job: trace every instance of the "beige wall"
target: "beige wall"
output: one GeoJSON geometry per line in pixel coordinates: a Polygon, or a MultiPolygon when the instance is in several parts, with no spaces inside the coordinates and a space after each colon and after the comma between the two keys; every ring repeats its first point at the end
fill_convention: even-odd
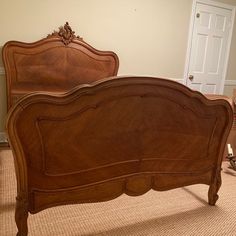
{"type": "MultiPolygon", "coordinates": [[[[16,40],[30,42],[43,38],[61,25],[68,21],[76,33],[83,37],[85,41],[99,49],[112,50],[116,52],[120,59],[120,64],[119,75],[126,74],[149,75],[179,79],[183,78],[184,69],[192,2],[191,0],[116,0],[43,0],[39,1],[33,0],[23,0],[19,1],[11,0],[1,0],[0,15],[1,28],[0,47],[8,40],[16,40]]],[[[5,87],[5,82],[3,76],[0,76],[0,133],[3,129],[6,110],[5,87]]],[[[236,34],[235,29],[230,59],[229,70],[226,78],[231,80],[236,79],[236,68],[233,63],[236,59],[236,34]]],[[[236,4],[236,0],[221,0],[221,2],[236,4]]]]}
{"type": "Polygon", "coordinates": [[[0,21],[5,23],[1,25],[1,32],[0,45],[11,39],[30,42],[42,38],[67,21],[71,24],[72,28],[89,43],[97,48],[114,50],[120,56],[120,74],[149,74],[177,78],[182,78],[184,66],[184,61],[188,36],[188,29],[191,10],[191,0],[174,0],[169,1],[163,0],[101,0],[52,0],[48,1],[44,0],[40,1],[28,0],[14,1],[16,0],[1,0],[0,17],[0,21]]]}

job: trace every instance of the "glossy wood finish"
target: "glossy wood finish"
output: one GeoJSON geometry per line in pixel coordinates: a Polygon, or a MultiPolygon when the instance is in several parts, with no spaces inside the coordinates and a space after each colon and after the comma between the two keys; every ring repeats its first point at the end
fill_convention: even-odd
{"type": "Polygon", "coordinates": [[[60,27],[58,32],[56,31],[45,38],[39,41],[32,43],[26,43],[14,41],[10,41],[5,44],[3,48],[3,60],[6,72],[7,86],[7,99],[8,109],[25,94],[36,91],[59,92],[64,92],[80,84],[89,83],[104,78],[117,75],[119,64],[118,56],[114,53],[109,51],[101,51],[97,50],[88,44],[80,37],[75,35],[67,22],[64,27],[60,27]]]}
{"type": "Polygon", "coordinates": [[[14,154],[18,189],[17,197],[16,220],[19,231],[18,235],[27,235],[27,222],[28,212],[36,213],[46,208],[62,204],[106,201],[117,197],[123,193],[134,196],[143,194],[151,189],[163,191],[183,186],[202,183],[209,185],[208,199],[209,205],[214,205],[218,197],[217,193],[221,184],[221,178],[220,174],[224,148],[233,120],[232,108],[227,101],[221,99],[213,101],[208,99],[198,92],[192,91],[186,87],[173,81],[155,78],[143,77],[117,77],[86,85],[80,86],[63,95],[58,95],[47,93],[40,93],[28,95],[10,110],[7,122],[7,127],[10,144],[14,154]]]}

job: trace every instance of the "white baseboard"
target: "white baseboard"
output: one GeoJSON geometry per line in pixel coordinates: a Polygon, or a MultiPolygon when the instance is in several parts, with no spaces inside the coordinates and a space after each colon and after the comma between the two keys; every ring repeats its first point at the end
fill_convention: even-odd
{"type": "Polygon", "coordinates": [[[225,80],[225,86],[236,86],[236,80],[225,80]]]}
{"type": "MultiPolygon", "coordinates": [[[[236,86],[236,80],[225,80],[225,86],[236,86]]],[[[178,78],[179,79],[173,78],[171,79],[175,81],[183,84],[184,83],[184,79],[178,78]]]]}
{"type": "MultiPolygon", "coordinates": [[[[225,80],[225,82],[224,86],[230,86],[231,88],[231,86],[236,88],[236,80],[225,80]]],[[[177,78],[173,78],[171,79],[182,84],[184,84],[184,80],[180,78],[176,79],[177,78]]]]}
{"type": "Polygon", "coordinates": [[[0,132],[0,143],[7,143],[8,142],[7,137],[5,132],[0,132]]]}

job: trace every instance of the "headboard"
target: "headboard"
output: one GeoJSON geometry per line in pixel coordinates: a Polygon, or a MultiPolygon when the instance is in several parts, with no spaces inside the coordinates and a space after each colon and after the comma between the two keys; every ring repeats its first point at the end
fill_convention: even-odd
{"type": "Polygon", "coordinates": [[[32,43],[28,43],[16,41],[10,41],[5,44],[3,48],[3,60],[6,72],[7,86],[7,105],[8,109],[21,97],[25,94],[36,91],[57,92],[63,92],[69,90],[77,85],[92,82],[107,77],[117,75],[119,64],[119,60],[116,54],[110,51],[101,51],[97,50],[88,44],[80,37],[75,35],[75,33],[71,28],[67,21],[64,27],[59,27],[59,30],[54,32],[41,40],[32,43]]]}

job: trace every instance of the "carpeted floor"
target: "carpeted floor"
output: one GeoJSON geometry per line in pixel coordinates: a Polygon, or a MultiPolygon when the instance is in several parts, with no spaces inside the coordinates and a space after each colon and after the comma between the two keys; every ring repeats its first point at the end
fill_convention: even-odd
{"type": "MultiPolygon", "coordinates": [[[[80,236],[96,235],[117,236],[129,236],[138,235],[142,236],[155,235],[153,236],[200,235],[212,236],[221,235],[236,235],[235,223],[236,221],[236,191],[236,172],[227,168],[228,163],[224,163],[222,177],[223,183],[219,193],[220,198],[214,207],[208,205],[207,200],[207,196],[208,186],[202,185],[196,185],[163,192],[150,191],[144,195],[137,197],[131,197],[124,195],[114,200],[103,203],[72,205],[51,208],[34,215],[29,215],[28,221],[29,231],[29,236],[80,236]]],[[[12,153],[8,150],[2,150],[0,153],[0,236],[11,236],[16,234],[16,228],[14,220],[14,209],[16,190],[16,183],[15,179],[12,153]]]]}

